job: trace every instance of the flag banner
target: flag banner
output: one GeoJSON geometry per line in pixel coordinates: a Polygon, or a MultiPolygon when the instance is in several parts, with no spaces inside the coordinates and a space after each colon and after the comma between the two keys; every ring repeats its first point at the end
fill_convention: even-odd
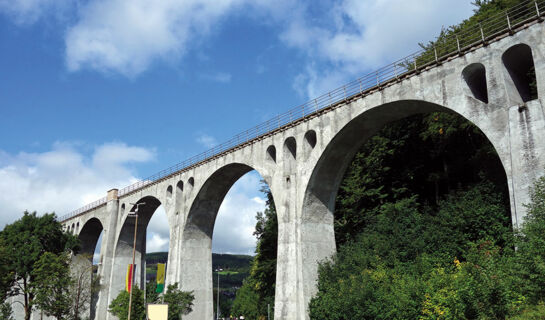
{"type": "Polygon", "coordinates": [[[158,265],[157,263],[157,278],[156,276],[157,285],[156,292],[158,293],[162,293],[164,289],[165,277],[165,264],[163,264],[159,263],[158,265]]]}
{"type": "Polygon", "coordinates": [[[134,269],[132,264],[129,264],[127,268],[126,279],[126,291],[129,292],[131,291],[132,286],[134,278],[134,269]]]}

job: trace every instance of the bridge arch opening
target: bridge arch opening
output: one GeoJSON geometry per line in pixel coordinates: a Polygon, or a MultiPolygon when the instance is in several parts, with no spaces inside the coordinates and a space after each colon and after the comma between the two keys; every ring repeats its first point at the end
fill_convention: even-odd
{"type": "MultiPolygon", "coordinates": [[[[184,184],[182,180],[181,180],[177,182],[176,187],[175,198],[176,206],[175,206],[177,209],[180,208],[183,202],[184,192],[184,184]]],[[[176,210],[176,214],[179,214],[178,210],[177,212],[176,210]]]]}
{"type": "MultiPolygon", "coordinates": [[[[165,208],[159,199],[153,196],[145,196],[133,204],[128,204],[128,210],[121,218],[123,223],[115,245],[114,270],[112,274],[110,293],[110,301],[114,299],[121,291],[125,290],[125,278],[128,267],[132,263],[133,247],[135,236],[135,224],[137,219],[135,255],[135,267],[134,282],[136,286],[143,290],[145,287],[147,298],[152,299],[151,293],[155,292],[157,268],[157,263],[166,263],[167,272],[165,282],[173,281],[176,279],[169,279],[168,269],[176,265],[168,262],[170,245],[170,224],[165,208]],[[136,211],[138,219],[133,215],[136,211]]],[[[168,202],[168,190],[173,186],[163,189],[168,202]]]]}
{"type": "Polygon", "coordinates": [[[486,70],[484,65],[480,63],[474,63],[467,66],[462,72],[462,76],[466,83],[467,87],[475,98],[485,103],[489,103],[488,96],[487,81],[486,74],[486,70]]]}
{"type": "Polygon", "coordinates": [[[309,158],[312,151],[315,147],[317,142],[317,136],[315,131],[314,130],[310,130],[305,133],[304,137],[303,150],[304,158],[307,159],[309,158]]]}
{"type": "MultiPolygon", "coordinates": [[[[518,94],[519,99],[515,100],[521,100],[521,102],[527,102],[538,98],[537,82],[535,70],[534,60],[531,47],[526,44],[517,44],[508,49],[502,56],[503,63],[518,94]]],[[[512,89],[511,91],[516,91],[512,89]]]]}
{"type": "MultiPolygon", "coordinates": [[[[262,226],[272,224],[276,227],[276,213],[272,196],[264,177],[247,164],[234,163],[225,166],[216,171],[201,185],[191,206],[183,232],[182,248],[181,280],[184,290],[193,290],[195,295],[193,312],[188,316],[197,319],[206,319],[214,317],[218,311],[216,306],[218,273],[220,285],[220,316],[227,317],[232,313],[229,300],[233,301],[236,293],[235,287],[243,286],[242,279],[249,276],[248,270],[224,269],[230,267],[225,261],[236,258],[224,254],[238,254],[237,259],[249,262],[256,249],[256,236],[258,239],[261,231],[254,232],[258,221],[262,226]],[[241,273],[234,275],[232,271],[241,273]]],[[[271,260],[276,261],[277,236],[269,240],[268,251],[255,259],[251,268],[262,270],[271,267],[271,260]]],[[[274,299],[276,263],[272,264],[268,279],[260,292],[274,299]]],[[[259,307],[266,311],[267,305],[259,307]]]]}
{"type": "Polygon", "coordinates": [[[81,230],[78,235],[78,239],[80,240],[80,248],[79,254],[83,254],[87,256],[91,259],[96,260],[92,257],[96,254],[97,245],[100,249],[100,244],[99,239],[101,238],[103,231],[103,226],[99,219],[95,218],[91,218],[84,224],[81,230]]]}
{"type": "Polygon", "coordinates": [[[268,147],[266,151],[266,159],[275,163],[276,163],[276,147],[273,145],[272,145],[268,147]]]}
{"type": "MultiPolygon", "coordinates": [[[[81,230],[78,234],[78,238],[80,242],[80,249],[77,255],[72,259],[71,266],[79,281],[82,281],[80,288],[84,288],[80,296],[84,304],[88,304],[89,307],[87,316],[92,320],[95,316],[99,292],[88,292],[86,288],[91,288],[96,282],[99,272],[99,268],[103,261],[103,257],[101,254],[102,241],[104,233],[104,229],[100,220],[96,218],[91,218],[83,224],[81,230]]],[[[79,226],[79,221],[76,225],[79,226]]]]}
{"type": "Polygon", "coordinates": [[[284,145],[284,161],[288,161],[292,159],[294,160],[297,159],[297,145],[296,141],[294,137],[289,137],[285,140],[284,145]]]}
{"type": "MultiPolygon", "coordinates": [[[[355,209],[352,216],[346,212],[339,214],[338,209],[343,180],[353,178],[347,175],[347,170],[358,153],[368,142],[374,142],[373,148],[367,148],[368,154],[384,152],[386,158],[390,149],[401,148],[399,139],[374,139],[377,135],[399,121],[408,126],[418,126],[422,124],[410,121],[422,121],[422,114],[427,115],[430,125],[428,134],[435,136],[428,139],[442,139],[451,133],[450,128],[441,125],[442,114],[457,121],[467,121],[464,117],[445,107],[423,101],[410,100],[390,103],[375,107],[363,113],[349,122],[328,144],[314,168],[306,190],[303,204],[302,223],[303,265],[309,266],[304,275],[304,283],[311,282],[317,278],[317,261],[323,261],[335,253],[338,245],[352,239],[339,239],[338,230],[345,227],[343,235],[350,234],[347,225],[352,223],[351,217],[357,217],[361,212],[355,209]],[[347,220],[341,221],[341,217],[347,220]],[[436,119],[437,114],[441,115],[436,119]]],[[[496,152],[495,141],[488,138],[486,130],[482,130],[471,124],[465,133],[480,137],[488,144],[486,151],[496,171],[484,173],[494,175],[506,196],[506,215],[507,227],[510,227],[509,220],[509,201],[512,197],[504,166],[505,161],[496,152]]],[[[376,180],[380,184],[389,173],[385,170],[379,171],[385,163],[369,161],[370,165],[359,171],[355,167],[350,174],[376,180]]],[[[427,201],[435,201],[435,195],[447,194],[450,188],[455,189],[456,185],[449,184],[442,176],[436,176],[437,181],[426,181],[425,192],[432,196],[427,201]],[[434,193],[434,187],[439,191],[434,193]]],[[[350,205],[358,208],[372,200],[380,207],[382,194],[379,188],[374,189],[365,184],[358,190],[363,193],[369,192],[369,198],[360,197],[354,202],[347,198],[343,199],[350,205]]],[[[418,165],[418,155],[411,159],[403,156],[395,161],[399,165],[418,165]]],[[[428,152],[438,152],[436,167],[442,170],[441,153],[446,150],[436,149],[428,152]]],[[[400,170],[394,174],[410,180],[413,172],[400,170]]],[[[309,297],[316,293],[316,287],[310,285],[305,287],[309,297]]],[[[471,163],[478,168],[486,171],[488,164],[471,163]]],[[[401,184],[391,186],[399,191],[407,186],[401,184]]],[[[406,145],[403,150],[419,147],[415,145],[406,145]]],[[[419,170],[426,171],[426,166],[421,162],[419,170]]],[[[355,225],[355,233],[362,225],[355,225]]],[[[449,174],[459,174],[458,170],[449,174]]],[[[467,162],[472,162],[468,157],[467,162]]]]}

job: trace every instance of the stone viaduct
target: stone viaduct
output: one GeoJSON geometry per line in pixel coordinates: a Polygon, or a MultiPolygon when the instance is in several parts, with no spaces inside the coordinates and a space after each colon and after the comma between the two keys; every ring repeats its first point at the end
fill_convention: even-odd
{"type": "Polygon", "coordinates": [[[101,245],[99,274],[104,285],[99,294],[95,315],[95,319],[112,319],[107,310],[108,304],[124,287],[126,269],[132,258],[134,219],[126,215],[135,208],[129,203],[146,202],[139,212],[139,230],[136,248],[137,270],[136,277],[143,284],[142,260],[146,245],[145,229],[156,208],[164,205],[170,229],[170,243],[166,278],[168,283],[179,282],[184,290],[193,290],[195,295],[194,310],[186,319],[212,319],[214,314],[211,252],[212,234],[218,209],[230,187],[245,173],[255,169],[269,185],[276,203],[278,219],[278,252],[274,317],[278,319],[308,319],[307,304],[316,291],[317,264],[336,252],[333,219],[336,194],[345,169],[361,145],[387,123],[415,114],[439,111],[455,113],[473,122],[488,138],[497,151],[507,176],[513,227],[519,227],[523,221],[532,181],[545,173],[545,25],[536,17],[505,32],[446,56],[422,66],[406,67],[387,79],[377,79],[377,85],[362,87],[362,79],[358,80],[360,87],[355,93],[347,93],[346,86],[323,97],[332,99],[325,107],[306,112],[306,106],[301,107],[303,115],[283,123],[273,130],[253,136],[225,150],[204,156],[201,161],[163,173],[160,177],[120,191],[115,189],[108,191],[106,198],[65,218],[62,222],[66,229],[79,235],[85,252],[93,253],[100,233],[104,231],[101,245]],[[537,81],[537,92],[531,90],[537,81]],[[340,97],[335,92],[345,92],[340,97]],[[531,71],[535,66],[535,77],[531,71]]]}

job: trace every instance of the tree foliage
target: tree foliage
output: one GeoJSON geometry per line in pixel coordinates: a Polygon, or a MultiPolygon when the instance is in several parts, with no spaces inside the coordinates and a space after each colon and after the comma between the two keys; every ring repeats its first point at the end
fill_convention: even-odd
{"type": "MultiPolygon", "coordinates": [[[[429,205],[435,210],[440,203],[442,197],[455,190],[466,188],[483,180],[490,181],[499,194],[507,195],[505,173],[495,151],[482,132],[470,122],[457,115],[444,113],[434,113],[426,115],[415,115],[388,125],[364,144],[349,166],[342,181],[337,195],[335,215],[335,227],[336,241],[338,246],[351,240],[370,222],[384,204],[393,203],[399,200],[414,197],[419,203],[429,205]]],[[[507,204],[507,196],[503,199],[507,204]]]]}
{"type": "Polygon", "coordinates": [[[146,286],[146,303],[164,303],[168,304],[168,320],[179,320],[184,315],[186,315],[192,311],[194,297],[193,292],[182,291],[179,287],[179,283],[169,284],[166,290],[163,294],[156,293],[156,284],[155,280],[147,283],[146,286]]]}
{"type": "Polygon", "coordinates": [[[54,317],[59,320],[67,319],[72,309],[70,290],[74,280],[70,277],[69,268],[70,257],[65,252],[58,255],[50,252],[45,252],[36,262],[31,273],[33,278],[33,293],[35,297],[35,303],[38,308],[43,311],[45,315],[54,317]]]}
{"type": "Polygon", "coordinates": [[[12,307],[11,306],[8,302],[3,302],[5,303],[0,304],[0,319],[7,320],[14,320],[13,315],[12,307]]]}
{"type": "MultiPolygon", "coordinates": [[[[117,296],[109,305],[109,312],[120,320],[128,320],[129,301],[130,297],[128,291],[122,290],[117,296]]],[[[144,293],[137,286],[133,286],[132,290],[131,315],[131,319],[136,320],[145,320],[146,314],[144,299],[144,293]]]]}
{"type": "Polygon", "coordinates": [[[184,314],[185,316],[192,311],[194,296],[192,292],[188,292],[182,291],[178,288],[178,283],[167,285],[167,289],[162,298],[163,302],[169,304],[168,315],[168,320],[180,320],[184,314]]]}
{"type": "Polygon", "coordinates": [[[521,231],[518,235],[517,240],[517,250],[521,276],[524,281],[524,288],[530,302],[535,304],[545,302],[545,177],[541,177],[535,184],[531,197],[531,201],[527,208],[528,211],[521,231]]]}
{"type": "Polygon", "coordinates": [[[428,214],[431,209],[420,206],[414,198],[402,199],[394,203],[387,203],[380,207],[372,222],[367,223],[354,240],[343,245],[334,259],[320,266],[318,292],[310,305],[311,319],[317,319],[479,319],[504,317],[518,310],[520,295],[512,292],[509,271],[499,261],[499,250],[487,240],[497,233],[504,234],[510,231],[503,223],[507,212],[501,206],[503,200],[485,195],[491,188],[485,183],[450,196],[440,202],[441,211],[435,216],[428,214]],[[497,295],[507,297],[512,306],[495,301],[497,295]],[[476,214],[471,220],[458,225],[459,221],[474,214],[476,205],[481,214],[476,214]],[[467,228],[480,230],[465,234],[467,228]],[[477,248],[474,243],[482,243],[477,248]]]}
{"type": "Polygon", "coordinates": [[[256,216],[256,226],[254,234],[257,238],[256,249],[256,255],[252,263],[249,277],[245,279],[242,287],[238,290],[230,313],[235,316],[244,316],[250,319],[256,319],[267,316],[268,306],[274,306],[276,274],[277,243],[278,233],[278,224],[274,200],[268,186],[263,182],[261,191],[267,196],[265,212],[258,212],[256,216]]]}
{"type": "Polygon", "coordinates": [[[57,255],[68,250],[77,250],[78,246],[78,241],[76,237],[67,233],[63,232],[61,224],[57,222],[55,214],[45,214],[39,217],[34,211],[33,213],[25,212],[21,218],[13,223],[8,225],[0,232],[0,240],[5,247],[5,253],[0,252],[0,259],[7,257],[8,263],[4,266],[7,270],[8,283],[10,284],[7,295],[12,296],[22,295],[24,302],[25,320],[29,320],[34,304],[34,300],[36,288],[36,274],[34,271],[36,264],[46,252],[57,255]]]}

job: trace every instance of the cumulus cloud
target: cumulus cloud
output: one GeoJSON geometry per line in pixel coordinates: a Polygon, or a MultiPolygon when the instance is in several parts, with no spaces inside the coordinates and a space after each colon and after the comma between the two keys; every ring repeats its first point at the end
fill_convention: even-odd
{"type": "MultiPolygon", "coordinates": [[[[416,50],[418,42],[426,42],[438,34],[441,28],[458,22],[472,13],[471,1],[447,0],[342,0],[338,2],[313,1],[271,0],[163,0],[159,1],[137,0],[92,0],[81,3],[73,0],[0,0],[0,12],[10,16],[19,23],[32,23],[47,15],[69,12],[74,16],[66,24],[65,46],[66,64],[70,71],[88,69],[134,77],[148,69],[155,62],[176,63],[188,52],[206,41],[206,37],[218,29],[229,16],[240,15],[253,19],[258,23],[275,26],[281,40],[285,45],[299,50],[308,56],[308,64],[294,82],[295,89],[310,96],[322,93],[337,85],[416,50]]],[[[228,83],[232,76],[226,73],[203,75],[206,80],[228,83]]],[[[258,65],[257,73],[265,71],[265,66],[258,65]]]]}
{"type": "Polygon", "coordinates": [[[0,227],[19,218],[24,210],[35,211],[39,213],[52,212],[62,215],[104,196],[107,190],[116,187],[121,187],[134,183],[137,179],[134,172],[130,167],[131,163],[151,161],[155,156],[155,150],[131,146],[121,143],[108,143],[95,147],[91,156],[84,154],[82,145],[65,143],[55,143],[51,150],[39,153],[21,152],[13,155],[0,149],[0,227]]]}
{"type": "Polygon", "coordinates": [[[323,19],[312,19],[311,6],[295,12],[286,22],[287,26],[280,36],[281,40],[287,45],[305,52],[309,59],[306,69],[294,80],[294,88],[299,92],[305,92],[310,97],[325,93],[347,81],[418,50],[418,42],[426,42],[438,35],[442,27],[457,23],[471,14],[473,8],[470,1],[448,0],[423,0],[415,1],[393,0],[344,0],[320,11],[327,12],[323,19]]]}
{"type": "Polygon", "coordinates": [[[196,0],[164,0],[158,1],[136,0],[131,1],[119,0],[94,0],[81,8],[79,21],[68,30],[66,38],[66,59],[69,70],[75,71],[87,67],[107,72],[113,72],[132,77],[144,71],[155,61],[159,60],[170,61],[179,59],[187,50],[190,43],[207,35],[216,24],[228,13],[241,4],[245,0],[220,0],[216,1],[196,0]]]}
{"type": "Polygon", "coordinates": [[[169,239],[168,237],[164,237],[156,233],[150,232],[148,238],[146,242],[146,252],[163,252],[168,251],[169,239]]]}
{"type": "Polygon", "coordinates": [[[261,178],[255,171],[247,174],[237,181],[229,191],[221,205],[216,220],[214,228],[212,248],[213,252],[222,253],[231,253],[248,254],[253,255],[255,250],[256,240],[253,234],[256,222],[255,217],[257,212],[265,210],[265,200],[259,191],[261,186],[260,182],[261,178]]]}

